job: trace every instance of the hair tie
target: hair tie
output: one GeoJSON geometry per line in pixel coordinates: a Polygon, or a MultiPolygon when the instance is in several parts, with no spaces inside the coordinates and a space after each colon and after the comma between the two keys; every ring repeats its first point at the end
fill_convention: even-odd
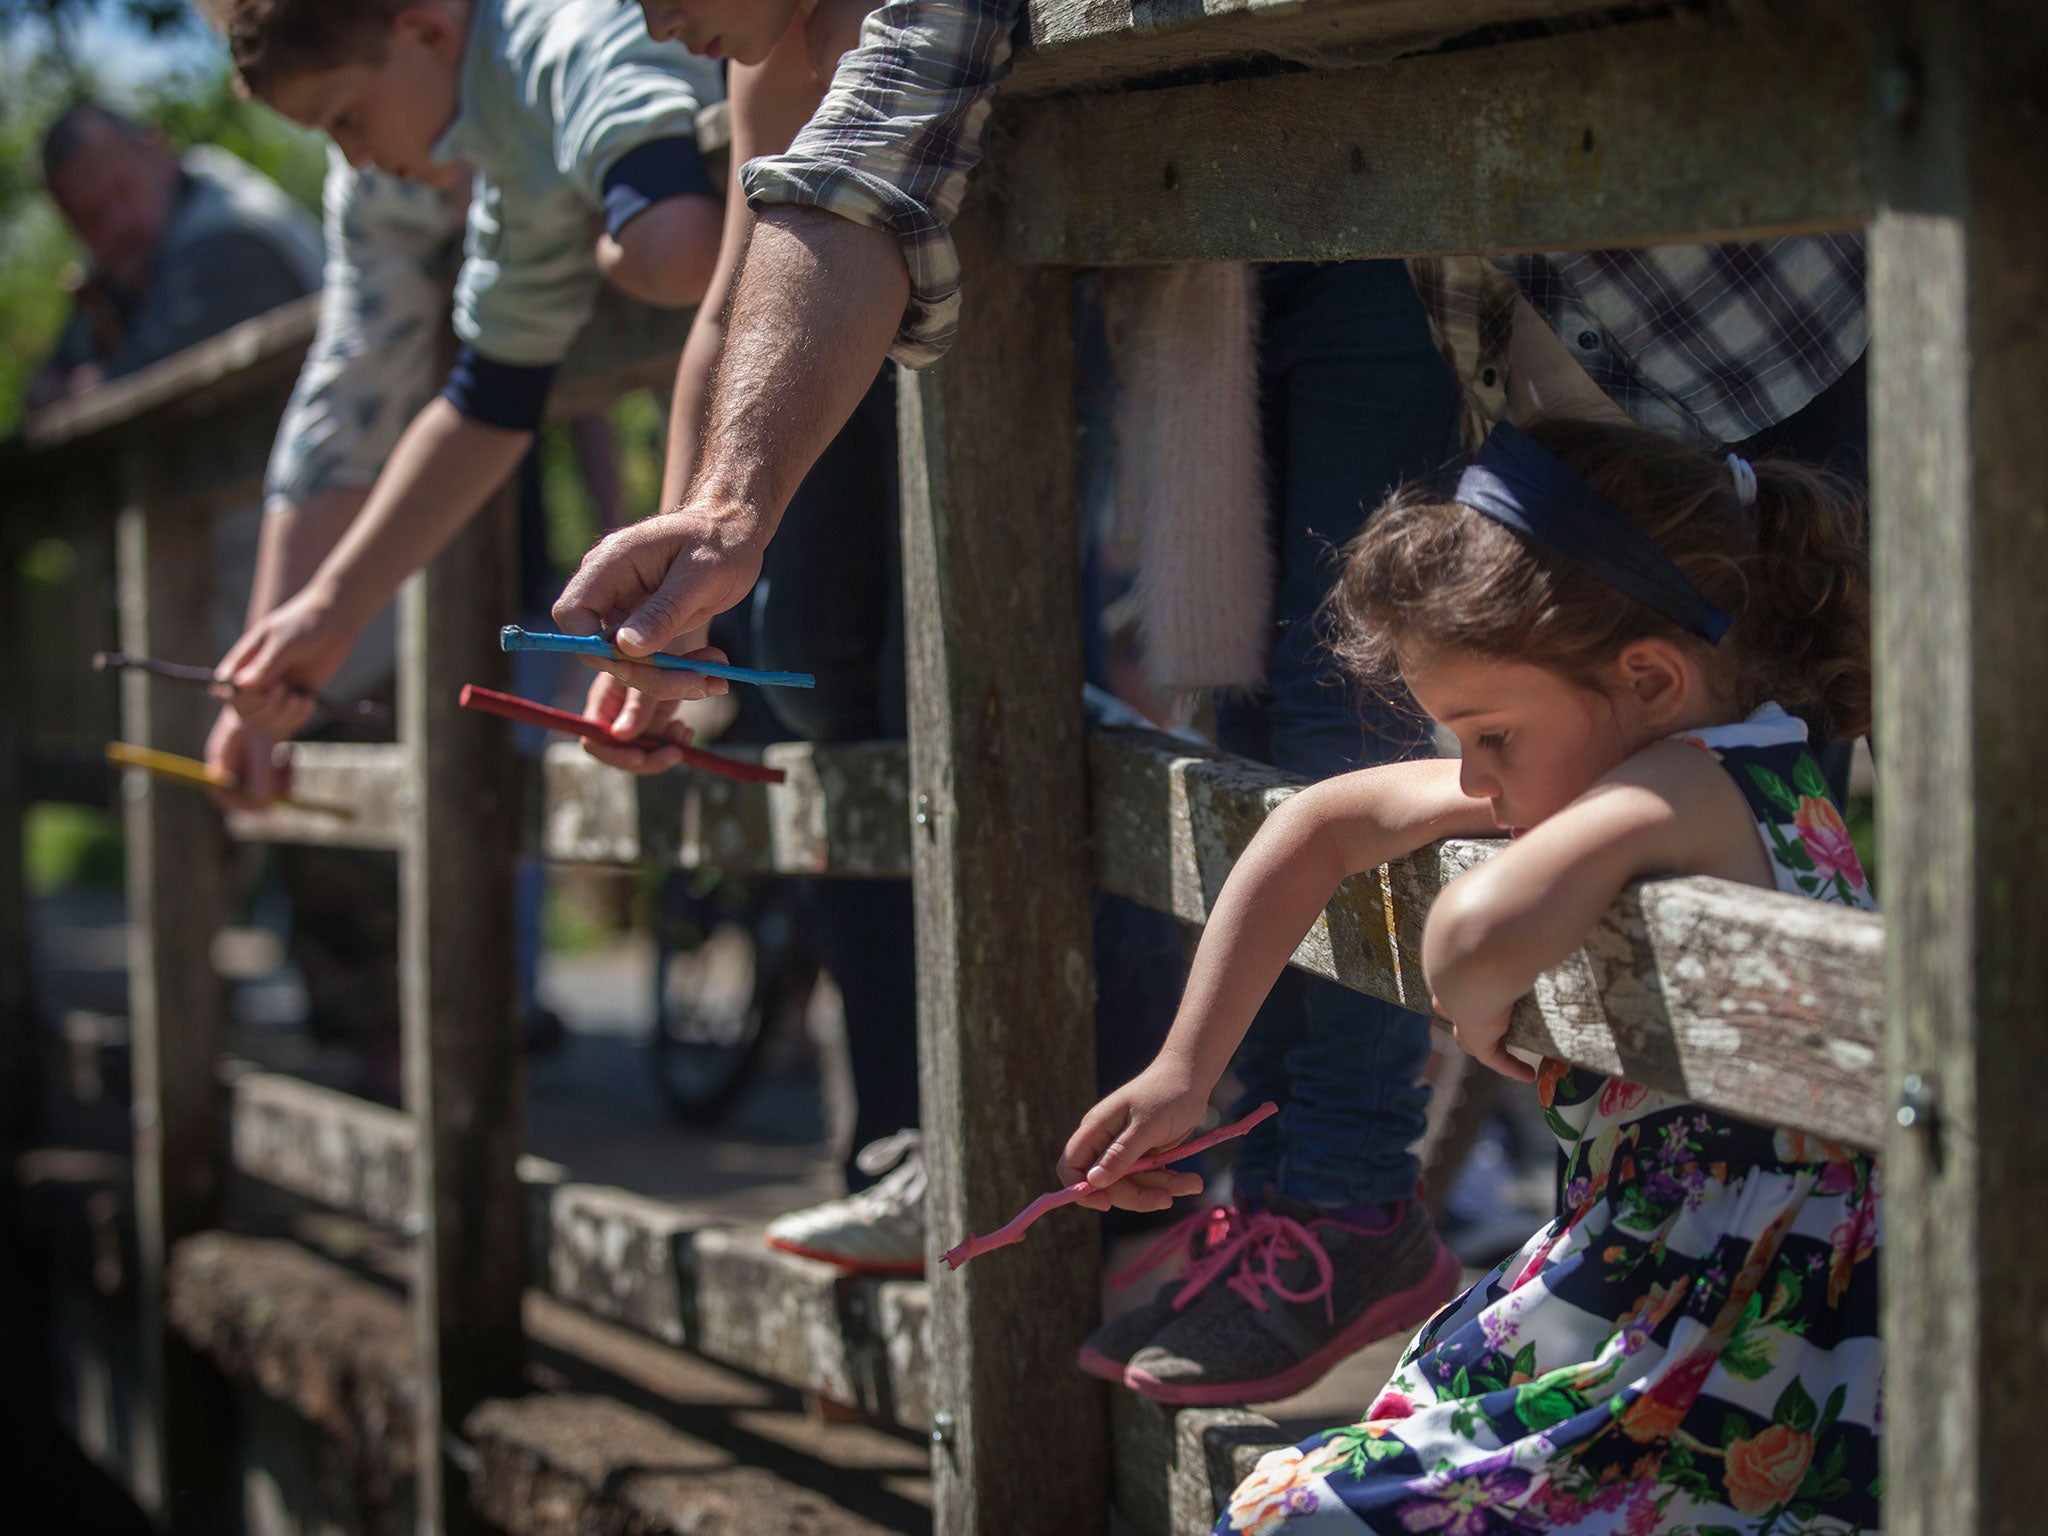
{"type": "Polygon", "coordinates": [[[1732,476],[1739,503],[1746,507],[1756,503],[1758,492],[1758,478],[1752,465],[1739,454],[1731,452],[1726,456],[1725,463],[1732,476]]]}

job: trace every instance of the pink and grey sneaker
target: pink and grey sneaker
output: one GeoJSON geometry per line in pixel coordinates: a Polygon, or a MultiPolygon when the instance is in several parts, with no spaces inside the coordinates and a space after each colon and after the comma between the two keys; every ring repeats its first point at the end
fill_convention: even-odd
{"type": "Polygon", "coordinates": [[[1417,1328],[1463,1288],[1459,1261],[1440,1243],[1419,1200],[1404,1201],[1379,1224],[1349,1220],[1311,1204],[1275,1197],[1234,1226],[1227,1240],[1207,1252],[1169,1303],[1178,1315],[1131,1357],[1121,1380],[1142,1396],[1179,1406],[1222,1406],[1275,1401],[1306,1389],[1343,1359],[1372,1342],[1417,1328]]]}
{"type": "MultiPolygon", "coordinates": [[[[1122,1383],[1129,1360],[1178,1315],[1171,1300],[1180,1283],[1174,1281],[1150,1300],[1106,1320],[1085,1338],[1076,1359],[1081,1371],[1108,1381],[1122,1383]]],[[[1216,1205],[1194,1211],[1162,1232],[1138,1258],[1110,1278],[1111,1289],[1124,1290],[1163,1265],[1178,1258],[1191,1268],[1227,1240],[1234,1227],[1241,1227],[1249,1214],[1242,1206],[1216,1205]]]]}

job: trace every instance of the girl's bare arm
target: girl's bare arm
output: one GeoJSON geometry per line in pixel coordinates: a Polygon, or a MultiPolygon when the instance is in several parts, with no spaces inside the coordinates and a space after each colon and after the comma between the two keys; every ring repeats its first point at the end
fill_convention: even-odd
{"type": "Polygon", "coordinates": [[[1488,806],[1459,792],[1457,762],[1434,760],[1370,769],[1313,785],[1288,800],[1268,817],[1236,863],[1206,923],[1169,1038],[1151,1067],[1090,1110],[1070,1140],[1058,1167],[1063,1184],[1087,1177],[1105,1193],[1085,1203],[1157,1209],[1173,1194],[1191,1192],[1186,1174],[1141,1175],[1114,1190],[1130,1165],[1150,1152],[1175,1145],[1193,1129],[1254,1015],[1302,939],[1345,878],[1398,858],[1443,837],[1481,835],[1494,827],[1488,806]]]}
{"type": "Polygon", "coordinates": [[[1581,945],[1597,920],[1630,881],[1654,875],[1708,874],[1770,888],[1772,876],[1744,799],[1724,769],[1709,754],[1689,745],[1662,741],[1636,754],[1565,809],[1524,834],[1502,852],[1449,884],[1432,908],[1425,931],[1424,964],[1437,1008],[1459,1028],[1461,1042],[1488,1063],[1506,1069],[1494,1056],[1508,1012],[1544,971],[1562,962],[1581,945]]]}

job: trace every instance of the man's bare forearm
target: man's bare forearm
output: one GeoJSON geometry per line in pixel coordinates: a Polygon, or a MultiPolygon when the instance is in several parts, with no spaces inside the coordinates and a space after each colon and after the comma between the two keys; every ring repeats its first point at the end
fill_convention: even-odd
{"type": "Polygon", "coordinates": [[[815,209],[777,206],[757,218],[729,308],[688,501],[718,505],[759,522],[763,539],[770,535],[802,479],[857,406],[888,354],[909,296],[909,279],[895,236],[815,209]]]}

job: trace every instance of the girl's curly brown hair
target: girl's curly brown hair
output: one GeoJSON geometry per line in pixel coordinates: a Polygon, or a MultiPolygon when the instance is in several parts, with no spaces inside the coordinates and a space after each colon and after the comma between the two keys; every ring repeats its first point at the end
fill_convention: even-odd
{"type": "Polygon", "coordinates": [[[1376,692],[1400,694],[1399,656],[1446,647],[1539,665],[1590,685],[1597,670],[1634,639],[1658,635],[1689,646],[1730,685],[1743,712],[1774,699],[1830,738],[1845,739],[1868,732],[1871,706],[1868,574],[1861,497],[1841,478],[1787,460],[1756,463],[1757,499],[1745,506],[1722,458],[1633,425],[1561,419],[1535,424],[1528,432],[1656,542],[1711,602],[1735,618],[1719,646],[1711,646],[1582,568],[1426,486],[1410,485],[1395,493],[1349,544],[1326,608],[1329,641],[1342,667],[1376,692]]]}

